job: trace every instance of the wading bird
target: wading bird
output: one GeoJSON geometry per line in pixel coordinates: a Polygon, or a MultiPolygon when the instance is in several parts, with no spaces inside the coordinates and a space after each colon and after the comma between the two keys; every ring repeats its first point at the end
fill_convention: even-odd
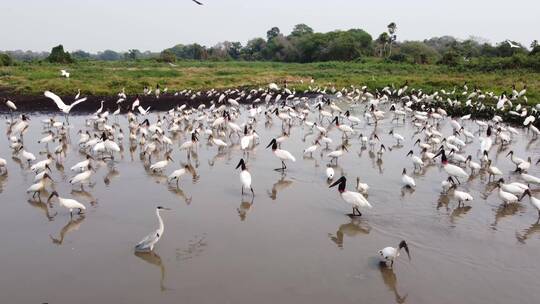
{"type": "Polygon", "coordinates": [[[379,254],[381,258],[382,262],[386,263],[390,260],[390,266],[392,269],[394,262],[400,254],[399,251],[404,248],[410,260],[410,254],[409,250],[408,245],[405,240],[402,240],[399,244],[397,248],[391,247],[386,247],[379,251],[379,254]]]}
{"type": "Polygon", "coordinates": [[[159,241],[162,236],[164,232],[164,224],[162,219],[160,215],[160,210],[170,210],[169,208],[165,208],[159,205],[156,209],[156,215],[158,219],[159,225],[158,229],[148,235],[144,238],[138,243],[136,244],[135,249],[136,252],[149,252],[153,251],[155,244],[159,241]]]}
{"type": "Polygon", "coordinates": [[[278,150],[276,138],[275,140],[275,138],[265,147],[267,148],[271,147],[273,153],[281,162],[283,167],[275,169],[277,171],[283,171],[287,169],[285,162],[286,161],[290,161],[295,162],[296,160],[294,156],[289,152],[285,150],[279,149],[278,150]]]}
{"type": "Polygon", "coordinates": [[[355,215],[361,216],[362,214],[358,208],[360,207],[365,208],[373,208],[370,204],[361,193],[346,190],[346,178],[343,176],[335,182],[329,186],[331,188],[339,184],[338,189],[340,195],[344,201],[352,205],[353,212],[351,216],[357,216],[355,215]]]}
{"type": "Polygon", "coordinates": [[[60,197],[56,191],[53,191],[50,195],[47,201],[51,201],[53,197],[57,197],[59,204],[70,211],[70,216],[74,215],[72,213],[74,209],[78,209],[78,214],[82,214],[83,210],[87,210],[85,206],[79,202],[73,199],[64,198],[60,197]]]}
{"type": "Polygon", "coordinates": [[[240,180],[242,185],[242,190],[241,188],[242,196],[244,193],[244,189],[250,189],[252,193],[253,197],[254,195],[254,191],[252,186],[251,185],[252,179],[251,175],[247,169],[244,159],[241,159],[236,167],[236,169],[241,168],[240,176],[240,180]]]}

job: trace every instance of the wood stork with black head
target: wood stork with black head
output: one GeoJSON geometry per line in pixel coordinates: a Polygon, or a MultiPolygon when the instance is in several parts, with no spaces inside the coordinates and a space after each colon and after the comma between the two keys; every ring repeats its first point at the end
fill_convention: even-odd
{"type": "Polygon", "coordinates": [[[282,171],[286,170],[286,166],[285,161],[290,161],[295,162],[296,160],[294,156],[288,151],[280,149],[278,149],[277,142],[275,138],[271,140],[271,142],[265,147],[267,148],[271,147],[273,153],[281,162],[283,167],[275,169],[277,171],[282,171]]]}
{"type": "Polygon", "coordinates": [[[463,169],[462,168],[452,164],[449,164],[447,159],[446,154],[444,149],[440,149],[440,151],[433,157],[435,158],[440,155],[441,155],[441,161],[443,168],[448,175],[454,178],[460,183],[459,178],[467,179],[470,175],[463,169]]]}
{"type": "Polygon", "coordinates": [[[371,204],[367,200],[361,193],[346,190],[346,179],[343,175],[335,182],[329,186],[330,188],[339,185],[338,190],[343,200],[351,205],[353,210],[352,216],[357,216],[355,215],[361,216],[362,214],[358,208],[372,208],[371,204]]]}
{"type": "Polygon", "coordinates": [[[193,174],[193,170],[190,165],[186,165],[182,168],[174,171],[167,177],[167,180],[169,183],[175,180],[176,180],[176,184],[178,188],[180,178],[186,173],[189,172],[193,174]]]}
{"type": "Polygon", "coordinates": [[[236,169],[241,168],[240,176],[240,180],[242,185],[241,191],[243,196],[244,192],[244,189],[250,189],[252,193],[253,197],[254,195],[254,191],[252,185],[251,187],[252,179],[250,172],[247,169],[244,159],[242,157],[236,167],[236,169]]]}
{"type": "Polygon", "coordinates": [[[402,240],[399,244],[397,248],[391,247],[386,247],[379,251],[379,254],[382,260],[382,262],[386,263],[390,260],[390,266],[392,269],[394,262],[400,254],[399,253],[401,249],[405,249],[406,252],[410,260],[410,254],[409,250],[408,245],[405,240],[402,240]]]}
{"type": "Polygon", "coordinates": [[[402,175],[402,180],[401,180],[404,187],[413,188],[417,187],[416,186],[415,180],[407,174],[406,170],[407,169],[403,168],[402,175]]]}
{"type": "Polygon", "coordinates": [[[78,214],[82,214],[84,209],[86,211],[86,207],[82,204],[76,200],[74,199],[63,198],[59,196],[59,194],[55,191],[53,191],[50,195],[47,201],[47,203],[51,201],[53,197],[57,197],[59,204],[70,211],[70,215],[72,218],[74,209],[78,209],[78,214]]]}
{"type": "Polygon", "coordinates": [[[538,213],[538,218],[540,221],[540,199],[533,197],[530,190],[528,188],[523,194],[519,200],[521,201],[527,194],[530,198],[530,201],[533,206],[537,209],[538,213]]]}

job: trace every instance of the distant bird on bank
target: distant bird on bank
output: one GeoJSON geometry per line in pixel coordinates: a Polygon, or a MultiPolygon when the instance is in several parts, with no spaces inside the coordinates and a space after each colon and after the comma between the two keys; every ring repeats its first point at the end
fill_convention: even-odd
{"type": "Polygon", "coordinates": [[[61,76],[67,78],[71,77],[70,76],[70,73],[65,70],[61,69],[63,70],[60,70],[61,76]]]}
{"type": "Polygon", "coordinates": [[[15,104],[15,103],[10,100],[7,100],[5,103],[8,108],[9,108],[11,117],[13,118],[13,111],[16,111],[17,109],[16,105],[15,104]]]}
{"type": "Polygon", "coordinates": [[[197,4],[202,6],[203,4],[203,3],[196,0],[192,0],[193,2],[197,4]]]}
{"type": "Polygon", "coordinates": [[[8,100],[5,102],[6,106],[11,110],[9,111],[16,111],[17,109],[16,105],[10,100],[8,100]]]}

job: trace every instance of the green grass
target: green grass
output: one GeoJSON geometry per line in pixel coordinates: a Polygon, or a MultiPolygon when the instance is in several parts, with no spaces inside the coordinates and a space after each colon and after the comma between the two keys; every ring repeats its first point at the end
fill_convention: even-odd
{"type": "Polygon", "coordinates": [[[407,79],[411,87],[420,88],[427,92],[440,89],[450,90],[454,87],[460,87],[466,80],[471,88],[476,86],[482,89],[497,92],[508,91],[514,83],[520,88],[526,83],[528,87],[528,97],[531,102],[540,102],[540,79],[539,74],[528,70],[504,70],[493,73],[470,71],[460,71],[440,65],[417,65],[393,63],[387,63],[369,58],[366,62],[326,62],[305,64],[266,62],[203,62],[185,61],[177,62],[175,66],[154,61],[80,62],[69,65],[61,65],[45,63],[21,63],[15,66],[0,67],[0,88],[13,94],[28,95],[37,95],[46,90],[51,90],[59,94],[73,95],[79,88],[86,95],[110,95],[118,93],[124,87],[129,94],[140,92],[145,85],[155,87],[156,83],[173,91],[185,89],[220,89],[245,86],[252,87],[262,86],[272,82],[281,82],[286,78],[292,86],[304,90],[312,77],[316,80],[316,85],[340,88],[352,85],[358,86],[366,85],[372,89],[384,87],[389,84],[402,85],[407,79]],[[70,79],[61,78],[59,70],[65,68],[72,74],[70,79]]]}

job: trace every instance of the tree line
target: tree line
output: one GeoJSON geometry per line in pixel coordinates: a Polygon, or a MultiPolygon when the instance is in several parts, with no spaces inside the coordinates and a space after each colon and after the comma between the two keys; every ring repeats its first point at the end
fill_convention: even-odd
{"type": "Polygon", "coordinates": [[[514,41],[504,41],[494,44],[477,37],[461,40],[451,36],[435,37],[421,41],[398,41],[398,25],[392,21],[384,31],[374,39],[370,34],[361,29],[340,30],[323,33],[316,32],[306,24],[297,24],[287,36],[277,27],[273,27],[266,32],[266,37],[260,37],[249,40],[244,46],[239,42],[225,41],[209,47],[198,44],[179,44],[158,53],[133,49],[123,52],[108,50],[94,54],[80,50],[70,53],[65,52],[62,46],[54,47],[51,53],[13,52],[4,52],[0,59],[0,63],[9,61],[8,65],[13,63],[12,59],[25,61],[38,60],[69,63],[78,60],[103,60],[108,61],[150,59],[173,63],[177,60],[200,60],[219,61],[230,60],[291,62],[304,63],[326,61],[360,61],[370,57],[377,57],[387,62],[395,62],[415,64],[440,64],[456,67],[470,67],[485,70],[504,68],[532,68],[540,71],[540,47],[537,40],[533,41],[528,48],[514,41]]]}

